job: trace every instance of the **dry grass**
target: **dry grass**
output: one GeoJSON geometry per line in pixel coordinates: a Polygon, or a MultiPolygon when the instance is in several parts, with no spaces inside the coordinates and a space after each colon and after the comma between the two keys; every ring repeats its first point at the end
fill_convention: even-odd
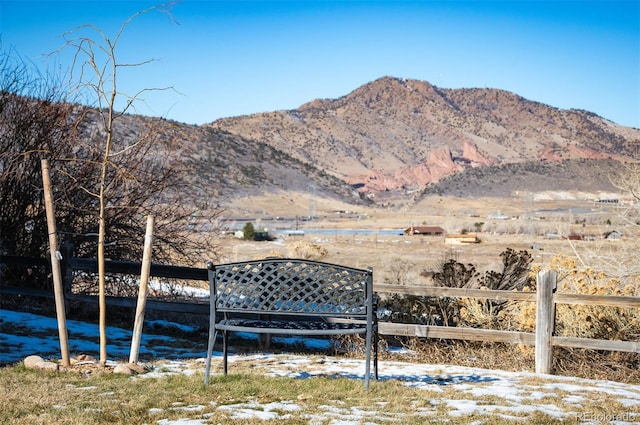
{"type": "MultiPolygon", "coordinates": [[[[264,420],[256,417],[241,419],[236,416],[242,409],[275,413],[278,423],[288,424],[329,423],[333,420],[373,423],[423,424],[427,420],[455,425],[481,422],[498,425],[515,423],[523,419],[532,424],[579,423],[581,413],[620,412],[636,415],[640,414],[639,406],[623,406],[615,394],[604,392],[582,407],[567,402],[565,397],[577,395],[563,388],[564,382],[553,378],[522,378],[522,384],[518,384],[518,393],[524,397],[520,404],[524,407],[535,401],[538,406],[552,406],[567,416],[561,421],[535,408],[531,411],[521,410],[507,395],[483,390],[491,383],[476,382],[463,385],[477,387],[477,394],[454,385],[445,385],[446,375],[442,384],[434,383],[432,388],[414,388],[396,379],[373,382],[368,391],[363,388],[362,381],[328,375],[305,379],[270,377],[264,371],[284,367],[275,360],[234,361],[232,375],[213,375],[209,387],[202,384],[202,372],[170,374],[154,378],[131,377],[106,373],[98,373],[87,376],[75,373],[57,373],[27,370],[21,364],[0,369],[0,424],[133,424],[169,423],[177,420],[219,424],[263,424],[264,420]],[[453,413],[458,405],[486,406],[487,410],[481,414],[476,410],[453,413]],[[542,392],[546,394],[543,399],[527,399],[528,395],[542,392]],[[549,384],[554,390],[543,390],[549,384]]],[[[583,397],[590,397],[588,390],[583,397]]]]}
{"type": "MultiPolygon", "coordinates": [[[[433,364],[447,364],[515,372],[523,371],[528,372],[535,372],[535,355],[533,346],[518,344],[461,341],[453,340],[426,340],[414,338],[402,342],[406,347],[414,353],[413,358],[418,361],[433,364]]],[[[640,383],[640,359],[638,353],[604,352],[595,352],[591,350],[554,347],[552,370],[553,374],[560,376],[610,380],[625,383],[636,384],[640,383]]],[[[388,358],[394,358],[393,354],[388,358]]]]}

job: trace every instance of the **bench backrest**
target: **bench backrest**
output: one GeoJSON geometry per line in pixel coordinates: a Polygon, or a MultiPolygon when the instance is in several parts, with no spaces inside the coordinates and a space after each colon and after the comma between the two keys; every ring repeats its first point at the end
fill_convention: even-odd
{"type": "Polygon", "coordinates": [[[372,271],[353,268],[322,262],[298,259],[265,259],[261,260],[213,265],[209,264],[209,277],[211,293],[215,302],[215,310],[219,312],[258,312],[284,314],[316,315],[335,317],[357,317],[366,318],[373,311],[373,286],[372,271]]]}

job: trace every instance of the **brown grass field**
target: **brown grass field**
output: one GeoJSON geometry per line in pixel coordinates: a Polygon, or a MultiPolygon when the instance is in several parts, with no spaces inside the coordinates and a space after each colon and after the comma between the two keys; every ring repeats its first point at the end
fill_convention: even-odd
{"type": "MultiPolygon", "coordinates": [[[[538,264],[544,265],[558,254],[574,255],[578,252],[594,252],[602,250],[623,252],[635,245],[636,226],[629,226],[625,215],[628,211],[626,207],[612,206],[605,208],[596,205],[592,199],[548,199],[551,195],[535,200],[515,197],[508,199],[467,199],[430,197],[410,207],[383,208],[358,207],[312,198],[308,195],[277,194],[260,198],[240,199],[227,207],[225,216],[247,218],[258,229],[266,228],[270,232],[277,232],[279,226],[306,230],[304,236],[287,236],[271,242],[254,242],[238,239],[229,234],[220,240],[222,261],[239,261],[258,258],[268,255],[292,256],[296,245],[302,243],[319,245],[326,250],[325,261],[358,267],[373,267],[376,283],[393,283],[388,276],[389,269],[399,262],[408,263],[415,272],[408,284],[426,284],[419,272],[433,270],[444,258],[453,255],[461,262],[475,264],[477,271],[499,270],[501,266],[500,254],[508,248],[518,251],[527,250],[538,264]],[[441,236],[403,236],[402,230],[411,226],[440,226],[448,234],[458,234],[466,231],[476,233],[480,243],[464,245],[448,245],[441,236]],[[613,230],[621,231],[626,236],[620,241],[571,241],[548,236],[576,234],[596,237],[613,230]],[[371,232],[363,235],[343,234],[344,229],[367,229],[371,232]],[[326,234],[314,233],[308,229],[326,229],[326,234]],[[493,214],[503,214],[507,219],[489,218],[493,214]],[[272,217],[284,217],[278,221],[272,221],[272,217]],[[305,218],[312,215],[316,217],[312,221],[305,218]],[[390,236],[388,230],[399,230],[390,236]]],[[[229,227],[241,228],[245,221],[228,221],[229,227]]]]}

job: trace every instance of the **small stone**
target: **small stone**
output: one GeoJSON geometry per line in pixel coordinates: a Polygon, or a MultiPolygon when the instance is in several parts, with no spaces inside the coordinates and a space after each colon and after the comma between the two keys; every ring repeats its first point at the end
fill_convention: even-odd
{"type": "Polygon", "coordinates": [[[93,356],[85,354],[81,354],[77,356],[76,360],[79,362],[97,362],[97,361],[93,356]]]}
{"type": "Polygon", "coordinates": [[[126,365],[122,364],[119,364],[114,368],[113,373],[118,374],[133,375],[134,372],[126,365]]]}
{"type": "Polygon", "coordinates": [[[44,362],[44,359],[41,357],[36,355],[33,355],[26,357],[23,362],[26,369],[34,369],[38,368],[37,364],[38,365],[44,362]]]}
{"type": "Polygon", "coordinates": [[[44,361],[38,365],[41,370],[55,371],[58,371],[59,369],[59,365],[56,363],[48,361],[44,361]]]}
{"type": "Polygon", "coordinates": [[[129,363],[127,363],[126,366],[134,372],[138,374],[143,374],[146,372],[145,367],[139,364],[129,363]]]}
{"type": "Polygon", "coordinates": [[[36,355],[32,355],[25,358],[23,362],[25,366],[25,368],[30,369],[35,369],[52,371],[56,371],[59,369],[59,365],[57,363],[46,361],[41,357],[36,355]]]}

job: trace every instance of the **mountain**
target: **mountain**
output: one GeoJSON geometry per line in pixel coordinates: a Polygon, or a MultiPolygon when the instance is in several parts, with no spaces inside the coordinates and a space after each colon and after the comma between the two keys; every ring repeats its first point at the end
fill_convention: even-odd
{"type": "MultiPolygon", "coordinates": [[[[428,195],[468,197],[507,197],[519,192],[578,190],[584,192],[615,191],[610,179],[621,171],[620,162],[632,160],[640,143],[640,130],[618,125],[587,111],[563,110],[528,100],[510,92],[492,89],[442,89],[423,81],[384,77],[359,87],[339,99],[316,99],[295,109],[226,118],[199,126],[135,115],[122,115],[117,122],[117,138],[124,148],[143,134],[154,132],[162,143],[155,149],[160,156],[185,165],[198,192],[191,194],[196,202],[228,202],[261,194],[282,194],[282,199],[296,192],[352,204],[373,202],[379,205],[413,203],[428,195]]],[[[101,136],[99,120],[94,111],[85,113],[83,131],[88,140],[101,136]]]]}
{"type": "MultiPolygon", "coordinates": [[[[465,176],[480,183],[492,174],[519,173],[521,178],[513,180],[532,188],[504,185],[511,190],[535,190],[535,177],[544,174],[547,180],[555,181],[552,174],[564,169],[555,186],[565,190],[580,187],[587,190],[612,190],[606,176],[617,169],[617,161],[631,160],[640,141],[640,130],[618,125],[587,111],[579,110],[563,110],[529,100],[510,92],[493,89],[442,89],[424,81],[384,77],[360,87],[339,99],[317,99],[293,109],[220,119],[204,126],[214,132],[224,132],[265,145],[350,185],[361,193],[408,192],[431,187],[427,192],[457,194],[451,185],[434,188],[447,176],[465,176]],[[583,171],[593,175],[595,170],[601,173],[586,181],[580,177],[583,171]]],[[[474,195],[472,186],[463,190],[466,195],[474,195]]],[[[498,192],[505,194],[504,186],[498,192]]],[[[485,187],[483,193],[492,192],[485,187]]]]}

